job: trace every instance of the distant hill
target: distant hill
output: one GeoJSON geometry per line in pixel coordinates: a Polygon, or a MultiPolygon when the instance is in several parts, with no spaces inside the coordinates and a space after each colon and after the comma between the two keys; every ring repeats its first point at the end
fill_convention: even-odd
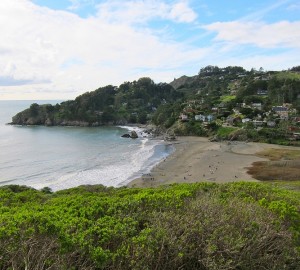
{"type": "Polygon", "coordinates": [[[229,138],[241,138],[255,140],[271,137],[270,142],[281,140],[290,140],[290,130],[298,131],[298,123],[300,108],[300,79],[299,66],[283,71],[264,71],[262,67],[258,70],[253,69],[248,71],[238,66],[230,66],[222,68],[215,66],[207,66],[200,69],[198,74],[190,77],[185,75],[169,83],[154,83],[148,76],[132,82],[125,82],[118,87],[110,85],[82,94],[74,100],[70,100],[54,106],[33,104],[27,109],[14,116],[11,124],[26,125],[55,125],[86,126],[117,125],[131,123],[152,123],[165,129],[172,129],[172,134],[187,135],[214,136],[222,125],[231,125],[243,128],[254,125],[252,135],[239,130],[240,136],[233,135],[229,138]],[[268,128],[267,124],[280,129],[257,131],[258,122],[261,128],[268,128]],[[245,117],[249,123],[243,122],[245,117]],[[273,108],[277,108],[275,112],[273,108]]]}
{"type": "Polygon", "coordinates": [[[169,84],[175,89],[177,89],[186,85],[189,85],[196,81],[198,76],[197,75],[195,76],[189,77],[185,75],[181,76],[180,78],[176,79],[176,78],[170,83],[169,84]]]}

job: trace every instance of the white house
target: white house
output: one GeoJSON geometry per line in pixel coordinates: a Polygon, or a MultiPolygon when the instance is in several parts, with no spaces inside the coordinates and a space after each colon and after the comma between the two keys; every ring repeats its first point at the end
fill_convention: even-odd
{"type": "Polygon", "coordinates": [[[262,104],[260,103],[252,103],[251,107],[252,105],[252,108],[260,110],[262,110],[262,104]]]}
{"type": "Polygon", "coordinates": [[[207,117],[206,117],[208,122],[210,122],[214,119],[213,115],[207,115],[207,117]]]}
{"type": "Polygon", "coordinates": [[[195,120],[198,121],[203,121],[203,123],[206,119],[206,117],[205,116],[200,114],[201,115],[195,115],[195,120]]]}
{"type": "Polygon", "coordinates": [[[184,114],[181,114],[180,117],[182,121],[188,121],[188,116],[184,114]]]}
{"type": "Polygon", "coordinates": [[[246,123],[252,120],[249,118],[243,118],[242,121],[242,123],[246,123]]]}
{"type": "Polygon", "coordinates": [[[267,126],[270,127],[275,127],[276,126],[276,122],[271,120],[267,121],[267,126]]]}

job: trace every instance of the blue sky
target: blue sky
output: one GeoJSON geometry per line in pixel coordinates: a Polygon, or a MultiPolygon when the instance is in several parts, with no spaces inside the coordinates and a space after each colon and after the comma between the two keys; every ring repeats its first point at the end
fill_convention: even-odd
{"type": "Polygon", "coordinates": [[[127,0],[0,0],[0,27],[2,37],[0,41],[0,99],[71,99],[82,93],[109,84],[118,85],[125,81],[131,81],[144,76],[150,77],[156,82],[169,82],[182,75],[195,75],[205,65],[217,65],[221,67],[232,65],[238,65],[248,69],[262,67],[266,70],[283,70],[300,64],[300,0],[256,0],[252,1],[240,0],[127,0]]]}

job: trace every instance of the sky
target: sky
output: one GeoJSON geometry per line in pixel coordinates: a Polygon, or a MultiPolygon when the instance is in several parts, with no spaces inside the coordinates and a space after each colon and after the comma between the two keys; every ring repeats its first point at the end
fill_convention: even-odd
{"type": "Polygon", "coordinates": [[[72,99],[81,94],[108,85],[119,86],[122,82],[137,80],[142,77],[149,77],[156,82],[169,82],[183,75],[191,76],[197,74],[201,68],[212,64],[220,67],[233,66],[241,66],[248,70],[262,67],[266,70],[281,70],[300,65],[300,0],[294,0],[131,0],[0,0],[0,100],[30,99],[61,100],[72,99]]]}

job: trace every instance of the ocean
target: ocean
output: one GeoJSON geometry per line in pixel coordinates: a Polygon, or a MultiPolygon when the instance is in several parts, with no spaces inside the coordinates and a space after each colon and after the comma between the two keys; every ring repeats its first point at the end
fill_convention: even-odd
{"type": "Polygon", "coordinates": [[[65,189],[81,185],[88,185],[101,184],[108,186],[120,187],[145,173],[149,173],[150,169],[167,156],[174,150],[172,146],[166,144],[162,141],[150,139],[141,135],[142,130],[136,127],[55,127],[33,126],[14,126],[6,125],[16,113],[27,108],[33,103],[44,104],[49,103],[53,105],[62,101],[39,101],[0,101],[0,186],[14,184],[25,185],[40,189],[44,187],[49,187],[54,191],[65,189]],[[141,136],[137,139],[124,138],[120,136],[133,129],[141,136]]]}

